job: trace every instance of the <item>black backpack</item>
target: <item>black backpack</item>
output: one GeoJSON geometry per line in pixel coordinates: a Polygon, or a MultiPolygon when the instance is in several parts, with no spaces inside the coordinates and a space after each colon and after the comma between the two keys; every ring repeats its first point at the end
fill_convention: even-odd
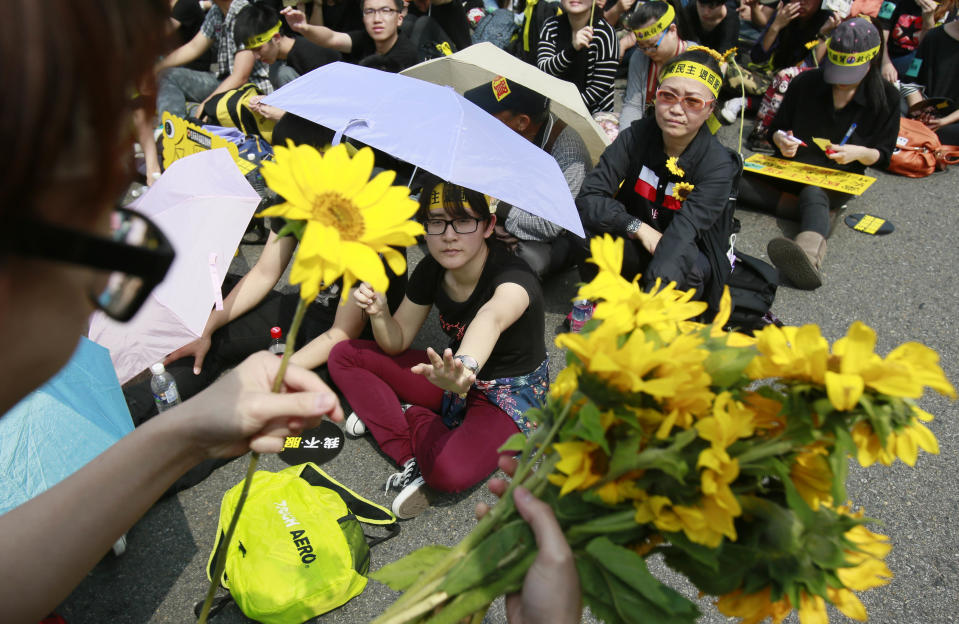
{"type": "Polygon", "coordinates": [[[735,254],[736,260],[734,268],[727,282],[732,302],[732,310],[725,329],[732,330],[751,335],[756,331],[770,324],[782,326],[782,322],[770,312],[779,282],[779,275],[775,267],[760,259],[737,250],[735,254]]]}
{"type": "Polygon", "coordinates": [[[517,34],[517,38],[511,43],[509,51],[518,58],[535,66],[537,65],[537,50],[541,32],[543,25],[548,18],[560,14],[561,4],[556,0],[526,0],[525,5],[522,9],[516,8],[517,12],[523,11],[525,19],[517,34]]]}
{"type": "Polygon", "coordinates": [[[414,16],[408,14],[401,29],[405,32],[416,48],[418,63],[424,61],[455,53],[457,49],[451,38],[439,24],[436,20],[428,15],[414,16]]]}

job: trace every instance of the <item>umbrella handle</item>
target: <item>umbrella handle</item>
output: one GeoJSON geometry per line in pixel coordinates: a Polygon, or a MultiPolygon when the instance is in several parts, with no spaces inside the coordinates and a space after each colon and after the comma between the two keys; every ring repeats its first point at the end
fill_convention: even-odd
{"type": "Polygon", "coordinates": [[[342,141],[342,137],[345,132],[353,126],[364,125],[370,128],[370,124],[367,120],[355,118],[348,121],[341,130],[336,131],[331,145],[336,146],[342,141]]]}

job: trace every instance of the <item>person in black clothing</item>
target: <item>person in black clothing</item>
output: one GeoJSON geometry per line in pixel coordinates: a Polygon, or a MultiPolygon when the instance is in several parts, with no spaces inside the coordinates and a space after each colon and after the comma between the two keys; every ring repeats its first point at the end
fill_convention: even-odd
{"type": "Polygon", "coordinates": [[[316,44],[348,55],[348,60],[358,63],[367,57],[376,54],[387,57],[393,61],[402,69],[412,66],[418,62],[415,46],[409,39],[400,36],[399,28],[403,21],[403,0],[363,0],[363,17],[365,30],[346,32],[338,32],[324,26],[309,25],[304,12],[287,7],[282,12],[291,28],[316,44]]]}
{"type": "Polygon", "coordinates": [[[462,50],[472,44],[471,32],[465,6],[462,0],[411,0],[407,6],[408,14],[417,18],[424,16],[430,16],[449,38],[457,50],[462,50]]]}
{"type": "Polygon", "coordinates": [[[777,111],[790,81],[798,74],[818,65],[824,53],[824,46],[818,45],[809,48],[806,44],[820,43],[825,40],[841,20],[830,11],[821,8],[822,0],[791,0],[787,3],[781,3],[751,50],[751,62],[768,69],[766,73],[772,81],[764,96],[757,114],[757,122],[748,140],[748,147],[754,151],[771,153],[775,150],[768,140],[769,126],[777,111]]]}
{"type": "Polygon", "coordinates": [[[282,34],[280,14],[270,7],[259,3],[254,3],[241,10],[237,16],[234,34],[238,48],[250,50],[258,61],[271,66],[271,80],[277,88],[297,77],[326,64],[342,59],[340,52],[319,46],[300,36],[292,37],[282,34]],[[284,61],[289,70],[280,73],[278,78],[274,80],[272,66],[279,61],[284,61]]]}
{"type": "MultiPolygon", "coordinates": [[[[731,268],[726,255],[730,230],[723,217],[737,168],[734,159],[704,125],[714,108],[722,77],[718,63],[708,51],[694,48],[677,56],[665,66],[656,96],[655,115],[634,121],[602,154],[599,165],[586,177],[576,203],[589,237],[606,233],[630,239],[625,246],[622,274],[628,280],[641,273],[641,286],[648,288],[661,278],[664,283],[675,282],[680,289],[696,289],[698,298],[707,300],[715,310],[731,268]]],[[[595,271],[581,262],[581,278],[589,282],[595,271]]]]}
{"type": "MultiPolygon", "coordinates": [[[[954,21],[928,32],[918,47],[916,57],[918,66],[916,76],[911,78],[924,88],[924,98],[947,98],[953,102],[942,110],[931,106],[919,113],[920,119],[939,136],[941,142],[946,145],[959,145],[959,109],[955,105],[959,100],[959,74],[953,69],[959,65],[959,22],[954,21]]],[[[918,91],[907,97],[907,103],[912,105],[922,101],[923,97],[918,91]]]]}
{"type": "Polygon", "coordinates": [[[686,40],[695,41],[702,45],[720,52],[724,52],[736,46],[739,38],[739,28],[738,3],[733,0],[696,0],[685,5],[679,13],[678,25],[680,37],[686,40]]]}
{"type": "MultiPolygon", "coordinates": [[[[179,0],[172,6],[170,19],[175,28],[174,37],[176,43],[175,47],[188,43],[199,31],[206,17],[206,11],[210,9],[213,3],[208,0],[203,1],[197,0],[179,0]]],[[[212,47],[192,61],[183,65],[183,67],[200,71],[209,71],[210,66],[216,61],[212,47]]]]}
{"type": "MultiPolygon", "coordinates": [[[[773,141],[780,156],[809,164],[862,174],[867,166],[886,168],[896,143],[899,127],[899,91],[881,77],[882,43],[879,31],[866,18],[858,17],[843,22],[833,33],[822,68],[807,71],[792,81],[770,129],[773,141]],[[832,144],[824,151],[814,144],[813,137],[828,139],[832,144]]],[[[839,208],[851,196],[844,193],[787,181],[770,182],[757,176],[745,176],[740,189],[738,203],[799,221],[800,231],[794,240],[777,237],[766,247],[770,259],[796,287],[814,290],[822,284],[821,266],[826,252],[826,238],[830,232],[830,210],[839,208]]]]}
{"type": "Polygon", "coordinates": [[[790,2],[780,5],[751,51],[751,60],[755,63],[771,62],[772,71],[776,71],[805,62],[810,53],[806,44],[818,38],[823,39],[835,28],[839,20],[832,12],[821,8],[822,0],[790,0],[790,2]]]}

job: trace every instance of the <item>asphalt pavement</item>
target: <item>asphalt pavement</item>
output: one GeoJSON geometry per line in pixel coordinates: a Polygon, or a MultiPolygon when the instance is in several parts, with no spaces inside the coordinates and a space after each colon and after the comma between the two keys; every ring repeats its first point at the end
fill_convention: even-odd
{"type": "MultiPolygon", "coordinates": [[[[959,173],[950,171],[915,180],[870,170],[877,180],[865,194],[850,203],[845,214],[862,212],[886,218],[896,226],[893,234],[872,237],[838,223],[828,243],[825,285],[812,293],[781,286],[772,311],[787,324],[817,323],[830,342],[842,336],[853,321],[860,320],[878,331],[878,351],[883,354],[905,341],[919,341],[939,351],[946,374],[954,383],[959,382],[959,343],[955,309],[959,296],[955,274],[959,261],[956,242],[959,173]]],[[[889,585],[860,594],[874,623],[894,624],[959,622],[959,501],[956,484],[959,473],[959,411],[953,402],[930,394],[919,403],[937,419],[929,425],[939,440],[940,455],[921,454],[914,469],[901,463],[864,469],[852,462],[848,490],[853,503],[883,523],[875,529],[890,536],[894,549],[886,560],[895,577],[889,585]]],[[[128,549],[122,556],[107,555],[57,611],[71,624],[179,623],[193,621],[193,608],[206,592],[205,568],[216,530],[220,501],[224,492],[242,479],[247,460],[242,458],[219,469],[201,484],[157,504],[127,533],[128,549]]],[[[373,570],[427,544],[456,544],[474,525],[473,512],[476,502],[493,500],[483,486],[458,495],[438,497],[430,509],[417,518],[402,523],[401,535],[373,549],[373,570]]],[[[323,469],[368,498],[389,507],[391,499],[383,490],[387,476],[396,470],[368,438],[347,441],[344,450],[323,469]]],[[[548,339],[553,377],[561,368],[565,358],[552,342],[569,308],[577,278],[572,270],[545,283],[548,339]]],[[[342,607],[310,621],[324,623],[369,622],[395,598],[395,592],[371,581],[364,593],[342,607]]],[[[743,226],[736,245],[745,252],[766,259],[765,243],[790,227],[770,216],[738,211],[743,226]]],[[[445,340],[432,316],[414,346],[445,346],[445,340]]],[[[695,592],[660,563],[652,561],[652,571],[695,599],[695,592]]],[[[233,269],[239,273],[253,262],[260,248],[244,245],[233,269]]],[[[250,622],[233,606],[218,614],[211,622],[221,624],[250,622]]],[[[706,600],[700,600],[703,623],[729,622],[706,600]]],[[[274,471],[287,466],[273,456],[266,456],[261,467],[274,471]]],[[[722,130],[723,143],[735,147],[737,134],[732,126],[722,130]]],[[[486,618],[490,622],[505,622],[501,601],[486,618]]],[[[831,622],[850,621],[832,609],[831,622]]],[[[412,261],[423,256],[418,250],[412,250],[412,261]]]]}

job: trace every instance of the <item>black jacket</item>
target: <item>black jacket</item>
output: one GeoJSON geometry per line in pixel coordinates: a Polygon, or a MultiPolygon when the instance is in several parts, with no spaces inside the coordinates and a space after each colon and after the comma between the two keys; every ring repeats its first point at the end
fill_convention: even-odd
{"type": "MultiPolygon", "coordinates": [[[[731,207],[729,199],[733,184],[739,173],[735,158],[704,126],[679,158],[678,165],[685,173],[681,179],[667,172],[662,133],[653,116],[635,121],[604,151],[597,166],[586,177],[576,202],[584,227],[590,237],[604,233],[626,237],[626,227],[636,217],[664,234],[643,276],[643,285],[648,287],[658,278],[683,284],[700,250],[709,259],[713,275],[705,294],[711,308],[716,308],[731,267],[726,257],[732,225],[731,207]],[[666,193],[667,185],[681,181],[691,183],[695,187],[686,200],[679,204],[666,193]],[[654,180],[654,196],[652,200],[640,194],[643,180],[654,180]]],[[[653,191],[646,185],[645,192],[651,195],[653,191]]]]}

